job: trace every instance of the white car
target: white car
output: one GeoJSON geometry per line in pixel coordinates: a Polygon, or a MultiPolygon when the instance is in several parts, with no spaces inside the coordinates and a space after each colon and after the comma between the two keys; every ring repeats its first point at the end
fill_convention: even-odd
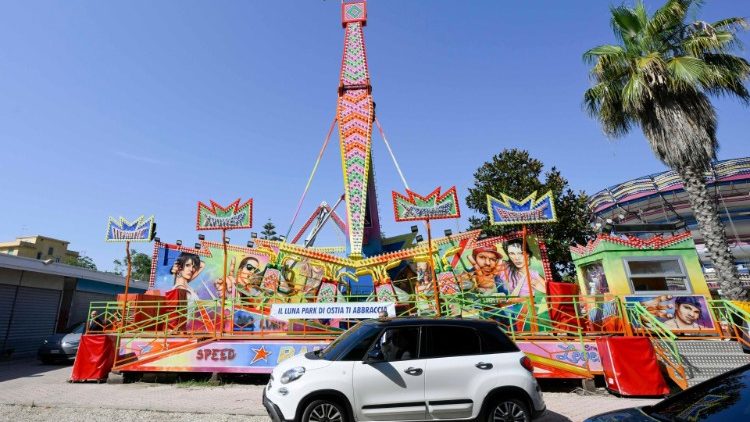
{"type": "Polygon", "coordinates": [[[491,321],[462,319],[428,319],[398,318],[364,321],[351,328],[323,350],[295,356],[280,363],[273,371],[263,397],[264,406],[274,422],[285,421],[324,422],[387,421],[475,420],[482,421],[528,421],[544,412],[545,406],[540,388],[532,375],[531,362],[503,332],[497,324],[491,321]]]}

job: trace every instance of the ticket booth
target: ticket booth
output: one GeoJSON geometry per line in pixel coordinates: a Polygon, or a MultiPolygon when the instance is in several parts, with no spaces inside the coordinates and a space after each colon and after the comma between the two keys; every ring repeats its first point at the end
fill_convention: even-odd
{"type": "Polygon", "coordinates": [[[647,234],[639,236],[628,235],[602,234],[584,246],[571,247],[571,251],[581,292],[590,295],[617,296],[628,302],[640,302],[648,309],[669,329],[680,332],[690,332],[716,330],[707,301],[711,297],[693,240],[689,232],[676,234],[647,234]]]}

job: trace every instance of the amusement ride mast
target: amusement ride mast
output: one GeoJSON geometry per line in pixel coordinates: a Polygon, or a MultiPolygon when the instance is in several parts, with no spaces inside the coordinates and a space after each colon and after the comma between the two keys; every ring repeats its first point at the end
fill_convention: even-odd
{"type": "Polygon", "coordinates": [[[381,246],[380,231],[373,177],[372,173],[371,138],[375,115],[374,104],[366,57],[363,29],[366,23],[366,1],[356,1],[342,3],[342,24],[345,29],[344,48],[338,93],[337,118],[343,169],[348,232],[348,248],[351,259],[379,253],[381,246]]]}

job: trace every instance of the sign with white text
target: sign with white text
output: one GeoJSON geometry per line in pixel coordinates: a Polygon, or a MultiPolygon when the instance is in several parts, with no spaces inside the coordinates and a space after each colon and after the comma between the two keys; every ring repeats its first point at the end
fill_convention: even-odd
{"type": "Polygon", "coordinates": [[[391,302],[350,302],[348,303],[316,303],[292,304],[276,303],[272,304],[270,317],[281,320],[300,319],[367,319],[378,318],[383,311],[390,317],[395,316],[395,303],[391,302]]]}

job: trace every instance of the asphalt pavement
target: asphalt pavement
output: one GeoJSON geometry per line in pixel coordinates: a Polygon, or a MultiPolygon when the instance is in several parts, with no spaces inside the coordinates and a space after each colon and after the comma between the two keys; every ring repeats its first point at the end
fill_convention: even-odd
{"type": "MultiPolygon", "coordinates": [[[[108,383],[68,383],[72,365],[44,365],[34,360],[0,362],[0,420],[49,421],[62,422],[94,418],[94,420],[141,420],[190,421],[198,415],[202,421],[270,421],[261,403],[262,390],[268,378],[261,376],[230,379],[222,385],[212,385],[208,382],[192,380],[177,382],[173,379],[160,379],[123,385],[119,376],[111,375],[108,383]]],[[[591,415],[622,408],[652,404],[659,400],[647,399],[617,398],[601,390],[585,394],[572,383],[546,383],[542,384],[548,412],[540,421],[580,421],[591,415]]]]}

